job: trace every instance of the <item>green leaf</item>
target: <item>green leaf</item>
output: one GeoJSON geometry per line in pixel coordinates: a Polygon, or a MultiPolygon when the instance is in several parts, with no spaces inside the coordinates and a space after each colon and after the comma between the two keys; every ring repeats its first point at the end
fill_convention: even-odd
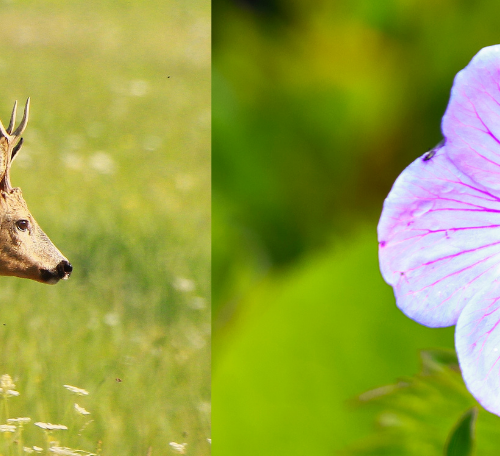
{"type": "Polygon", "coordinates": [[[364,393],[351,402],[356,408],[352,411],[363,417],[371,415],[374,420],[374,432],[343,449],[340,453],[343,456],[436,456],[440,455],[465,456],[474,454],[478,456],[495,456],[500,454],[500,444],[498,437],[500,426],[500,417],[488,412],[481,407],[468,391],[463,381],[454,351],[439,349],[421,351],[421,371],[415,375],[364,393]]]}
{"type": "Polygon", "coordinates": [[[469,456],[473,454],[474,436],[475,423],[477,415],[477,407],[473,407],[464,414],[459,420],[450,434],[450,436],[445,451],[445,456],[469,456]]]}

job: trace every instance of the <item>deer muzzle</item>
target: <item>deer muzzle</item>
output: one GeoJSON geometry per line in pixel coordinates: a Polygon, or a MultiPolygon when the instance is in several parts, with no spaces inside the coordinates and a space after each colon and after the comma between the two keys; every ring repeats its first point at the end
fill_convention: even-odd
{"type": "Polygon", "coordinates": [[[70,276],[73,268],[70,262],[66,260],[62,260],[56,267],[54,270],[49,270],[43,269],[39,272],[41,272],[41,277],[42,281],[48,284],[54,284],[61,280],[67,280],[70,276]]]}

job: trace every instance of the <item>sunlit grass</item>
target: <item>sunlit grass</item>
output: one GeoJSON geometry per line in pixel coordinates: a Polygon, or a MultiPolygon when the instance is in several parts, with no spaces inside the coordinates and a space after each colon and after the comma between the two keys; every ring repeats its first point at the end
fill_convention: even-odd
{"type": "Polygon", "coordinates": [[[61,423],[75,407],[62,385],[78,385],[91,393],[77,404],[91,412],[92,422],[86,427],[77,446],[63,441],[61,445],[96,453],[99,444],[103,455],[151,455],[171,453],[168,442],[187,443],[187,454],[208,455],[210,404],[210,219],[209,5],[201,0],[192,3],[114,2],[88,5],[82,2],[2,5],[5,25],[0,32],[5,50],[0,57],[0,79],[1,83],[0,118],[7,119],[13,102],[31,96],[31,119],[25,134],[25,144],[12,169],[12,184],[21,187],[29,208],[46,233],[75,267],[70,281],[52,287],[14,278],[0,278],[2,291],[0,313],[0,373],[9,372],[22,395],[9,402],[11,417],[27,416],[34,422],[61,423]]]}

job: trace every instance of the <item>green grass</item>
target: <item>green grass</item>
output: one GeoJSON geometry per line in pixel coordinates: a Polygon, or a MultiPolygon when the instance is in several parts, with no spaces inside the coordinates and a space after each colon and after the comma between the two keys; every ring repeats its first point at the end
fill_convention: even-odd
{"type": "MultiPolygon", "coordinates": [[[[72,400],[63,383],[85,388],[91,394],[75,401],[91,412],[91,422],[80,437],[76,432],[60,431],[61,445],[96,452],[100,440],[103,455],[159,455],[173,453],[167,442],[188,442],[187,454],[209,455],[210,353],[210,8],[206,1],[140,2],[2,2],[0,73],[0,117],[6,124],[13,102],[31,97],[31,118],[25,134],[25,144],[12,168],[12,185],[21,187],[29,208],[43,229],[75,267],[71,280],[52,287],[16,278],[0,278],[0,374],[10,373],[21,395],[8,401],[10,417],[29,416],[33,422],[24,427],[24,444],[43,446],[43,432],[32,424],[36,421],[73,425],[72,400]]],[[[0,455],[5,452],[0,438],[0,455]]]]}

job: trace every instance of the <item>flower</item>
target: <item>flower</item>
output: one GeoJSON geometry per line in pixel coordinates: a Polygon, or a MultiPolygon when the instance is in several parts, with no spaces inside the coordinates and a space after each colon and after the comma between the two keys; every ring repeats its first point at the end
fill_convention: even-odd
{"type": "Polygon", "coordinates": [[[169,444],[173,451],[178,454],[186,454],[186,451],[187,443],[183,443],[181,444],[174,442],[170,442],[169,444]]]}
{"type": "Polygon", "coordinates": [[[6,374],[3,374],[0,378],[0,386],[3,390],[7,389],[11,389],[15,388],[16,385],[14,384],[12,379],[10,375],[6,374]]]}
{"type": "Polygon", "coordinates": [[[21,426],[30,422],[31,420],[31,418],[27,417],[21,417],[17,418],[11,418],[7,419],[7,422],[11,424],[16,424],[20,426],[21,426]]]}
{"type": "Polygon", "coordinates": [[[19,396],[20,394],[18,391],[14,390],[15,386],[16,386],[13,382],[12,378],[7,374],[5,374],[0,377],[0,394],[6,397],[19,396]]]}
{"type": "Polygon", "coordinates": [[[65,447],[53,446],[49,448],[49,452],[62,456],[82,456],[78,453],[69,448],[65,447]]]}
{"type": "Polygon", "coordinates": [[[89,415],[90,413],[85,408],[80,406],[76,403],[75,402],[74,407],[75,409],[78,414],[83,415],[89,415]]]}
{"type": "Polygon", "coordinates": [[[12,425],[6,425],[2,424],[4,425],[0,425],[0,432],[4,433],[9,432],[7,433],[12,433],[16,431],[16,426],[12,425]]]}
{"type": "Polygon", "coordinates": [[[59,424],[55,424],[40,422],[36,422],[35,425],[45,430],[51,431],[52,430],[67,430],[68,428],[67,426],[59,424]]]}
{"type": "Polygon", "coordinates": [[[78,395],[85,396],[89,394],[89,393],[87,390],[73,386],[69,385],[63,385],[65,388],[74,393],[78,395]]]}
{"type": "Polygon", "coordinates": [[[378,228],[380,266],[384,278],[394,289],[397,305],[406,315],[422,324],[433,327],[456,325],[455,342],[460,365],[466,386],[479,402],[489,411],[500,416],[500,44],[482,49],[455,78],[448,106],[442,121],[443,142],[416,160],[399,176],[385,202],[378,228]]]}

